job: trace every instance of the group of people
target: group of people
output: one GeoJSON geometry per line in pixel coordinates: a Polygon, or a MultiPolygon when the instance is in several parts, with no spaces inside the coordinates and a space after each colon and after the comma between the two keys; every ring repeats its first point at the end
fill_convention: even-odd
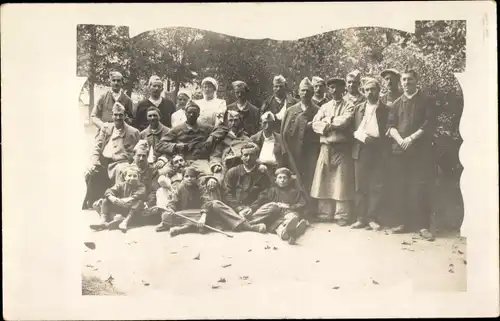
{"type": "Polygon", "coordinates": [[[362,77],[357,69],[342,78],[333,78],[326,81],[319,77],[305,78],[299,84],[298,99],[288,93],[286,79],[280,75],[273,78],[273,95],[266,99],[260,108],[250,103],[248,96],[250,89],[244,81],[238,80],[231,83],[236,101],[228,106],[223,99],[217,98],[218,82],[209,76],[201,82],[203,98],[195,100],[185,91],[179,90],[176,104],[162,96],[163,82],[158,76],[152,76],[149,81],[150,96],[139,103],[134,111],[131,100],[123,91],[123,76],[117,72],[111,72],[110,79],[111,89],[99,99],[91,114],[92,121],[98,129],[90,166],[85,175],[87,189],[83,209],[95,208],[101,215],[102,222],[90,226],[95,230],[118,229],[126,232],[132,222],[157,221],[156,231],[169,231],[171,236],[193,232],[203,233],[207,226],[223,230],[270,232],[293,244],[314,221],[331,222],[357,229],[381,230],[384,215],[391,212],[396,224],[390,229],[395,233],[418,231],[423,239],[434,240],[430,228],[432,186],[436,169],[432,154],[432,142],[435,110],[417,85],[419,75],[413,70],[386,69],[381,74],[383,85],[374,77],[362,77]]]}

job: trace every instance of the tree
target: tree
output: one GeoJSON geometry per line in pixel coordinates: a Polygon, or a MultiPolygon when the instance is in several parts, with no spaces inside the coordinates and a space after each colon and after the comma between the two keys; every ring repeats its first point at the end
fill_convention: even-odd
{"type": "Polygon", "coordinates": [[[128,27],[96,25],[88,25],[82,24],[77,26],[77,75],[83,77],[88,77],[87,86],[89,90],[89,115],[94,105],[94,86],[97,84],[102,85],[107,84],[110,71],[119,71],[127,78],[131,59],[130,59],[128,27]]]}

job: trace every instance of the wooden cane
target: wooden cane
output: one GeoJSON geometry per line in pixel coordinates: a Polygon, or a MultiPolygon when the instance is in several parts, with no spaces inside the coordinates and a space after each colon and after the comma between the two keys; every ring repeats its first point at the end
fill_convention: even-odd
{"type": "MultiPolygon", "coordinates": [[[[208,229],[224,235],[228,237],[233,238],[233,235],[228,234],[218,229],[212,227],[205,224],[204,223],[204,227],[208,228],[208,229]]],[[[196,224],[198,223],[197,221],[187,217],[181,214],[174,212],[172,213],[191,222],[196,224]]]]}

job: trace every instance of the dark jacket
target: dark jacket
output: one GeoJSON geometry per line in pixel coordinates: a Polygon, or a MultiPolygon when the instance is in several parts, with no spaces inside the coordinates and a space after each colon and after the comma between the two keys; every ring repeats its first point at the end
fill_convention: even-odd
{"type": "Polygon", "coordinates": [[[256,133],[259,129],[260,117],[260,109],[253,105],[248,101],[244,109],[240,110],[237,105],[237,101],[227,106],[227,109],[224,115],[224,123],[228,124],[227,123],[227,112],[230,110],[239,111],[243,116],[243,126],[245,130],[248,135],[252,135],[256,133]]]}
{"type": "MultiPolygon", "coordinates": [[[[132,125],[141,131],[148,127],[147,115],[147,111],[149,107],[157,107],[148,99],[144,99],[138,103],[134,119],[132,125]]],[[[162,98],[161,102],[157,108],[160,110],[161,116],[160,121],[165,127],[171,128],[171,116],[176,110],[175,104],[168,99],[162,98]]]]}

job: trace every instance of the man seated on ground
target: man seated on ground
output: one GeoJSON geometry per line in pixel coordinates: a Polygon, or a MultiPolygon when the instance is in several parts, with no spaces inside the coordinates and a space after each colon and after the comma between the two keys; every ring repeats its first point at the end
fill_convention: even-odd
{"type": "Polygon", "coordinates": [[[257,199],[261,192],[270,187],[270,180],[268,174],[260,170],[257,161],[258,151],[258,146],[250,142],[241,148],[243,164],[238,165],[228,170],[224,182],[224,195],[225,203],[218,200],[211,201],[207,206],[207,210],[214,219],[218,220],[233,231],[246,230],[262,233],[266,233],[266,227],[264,223],[252,224],[249,219],[253,212],[251,206],[257,199]]]}
{"type": "Polygon", "coordinates": [[[185,111],[186,115],[186,121],[181,125],[174,127],[160,140],[156,147],[156,153],[157,157],[164,156],[170,158],[177,154],[182,155],[187,162],[205,176],[211,176],[207,181],[207,189],[212,190],[217,189],[222,179],[222,168],[214,168],[213,172],[209,165],[209,158],[215,146],[223,140],[227,134],[227,129],[223,126],[219,126],[215,128],[210,125],[203,123],[197,121],[200,113],[200,109],[198,105],[191,100],[186,107],[185,111]]]}
{"type": "Polygon", "coordinates": [[[85,175],[85,179],[87,186],[86,194],[83,205],[83,209],[87,209],[91,208],[94,202],[102,197],[107,188],[111,186],[114,178],[116,165],[120,163],[128,163],[132,160],[133,150],[139,139],[139,131],[125,123],[125,107],[119,103],[115,103],[113,107],[113,124],[104,124],[97,136],[91,160],[91,164],[85,175]]]}
{"type": "Polygon", "coordinates": [[[275,185],[262,192],[258,198],[251,206],[253,214],[248,218],[251,224],[257,224],[262,223],[266,225],[268,231],[276,233],[282,240],[287,241],[291,244],[295,243],[295,240],[303,234],[308,225],[306,220],[300,218],[306,206],[306,200],[303,194],[292,181],[292,172],[286,168],[279,168],[275,173],[276,178],[275,185]]]}
{"type": "MultiPolygon", "coordinates": [[[[149,209],[156,205],[156,192],[159,188],[159,184],[158,177],[159,179],[158,170],[152,165],[147,163],[147,159],[149,146],[146,140],[140,140],[134,148],[134,155],[132,164],[136,166],[139,170],[139,181],[146,187],[145,209],[149,209]]],[[[124,163],[117,165],[116,171],[116,183],[122,183],[124,178],[122,173],[129,165],[124,163]]],[[[123,227],[128,228],[128,225],[123,227]]]]}
{"type": "Polygon", "coordinates": [[[105,192],[105,197],[102,203],[100,212],[102,223],[90,225],[90,228],[95,230],[114,229],[118,228],[126,233],[128,223],[131,218],[140,214],[144,206],[144,200],[146,196],[146,189],[139,179],[139,170],[136,165],[130,165],[123,170],[123,182],[117,183],[105,192]]]}
{"type": "Polygon", "coordinates": [[[258,160],[260,164],[266,166],[268,172],[274,174],[275,170],[286,165],[286,157],[282,139],[279,133],[274,132],[275,116],[270,112],[266,112],[261,116],[262,130],[250,137],[251,141],[257,145],[260,149],[260,152],[258,160]]]}
{"type": "Polygon", "coordinates": [[[157,232],[165,231],[170,229],[170,235],[175,236],[179,234],[194,232],[203,232],[203,227],[206,222],[207,217],[206,204],[210,200],[209,196],[199,184],[198,175],[198,171],[193,167],[187,167],[183,169],[183,178],[178,187],[173,191],[171,199],[164,203],[158,204],[163,211],[161,215],[162,219],[161,223],[156,228],[157,232]],[[195,224],[178,215],[184,216],[199,222],[195,224]]]}
{"type": "Polygon", "coordinates": [[[140,139],[147,140],[149,147],[149,151],[147,157],[148,164],[152,164],[155,168],[159,170],[165,166],[168,160],[163,157],[157,157],[155,152],[155,148],[163,136],[167,134],[170,129],[164,125],[160,121],[161,117],[161,113],[159,109],[153,106],[152,106],[147,109],[147,119],[149,126],[140,133],[140,139]]]}
{"type": "Polygon", "coordinates": [[[241,158],[241,149],[246,143],[251,142],[250,137],[247,135],[243,126],[243,115],[236,111],[230,109],[227,113],[227,121],[229,129],[230,130],[225,139],[215,147],[215,149],[210,158],[210,167],[212,172],[216,173],[220,172],[225,173],[231,168],[242,163],[241,158]]]}

